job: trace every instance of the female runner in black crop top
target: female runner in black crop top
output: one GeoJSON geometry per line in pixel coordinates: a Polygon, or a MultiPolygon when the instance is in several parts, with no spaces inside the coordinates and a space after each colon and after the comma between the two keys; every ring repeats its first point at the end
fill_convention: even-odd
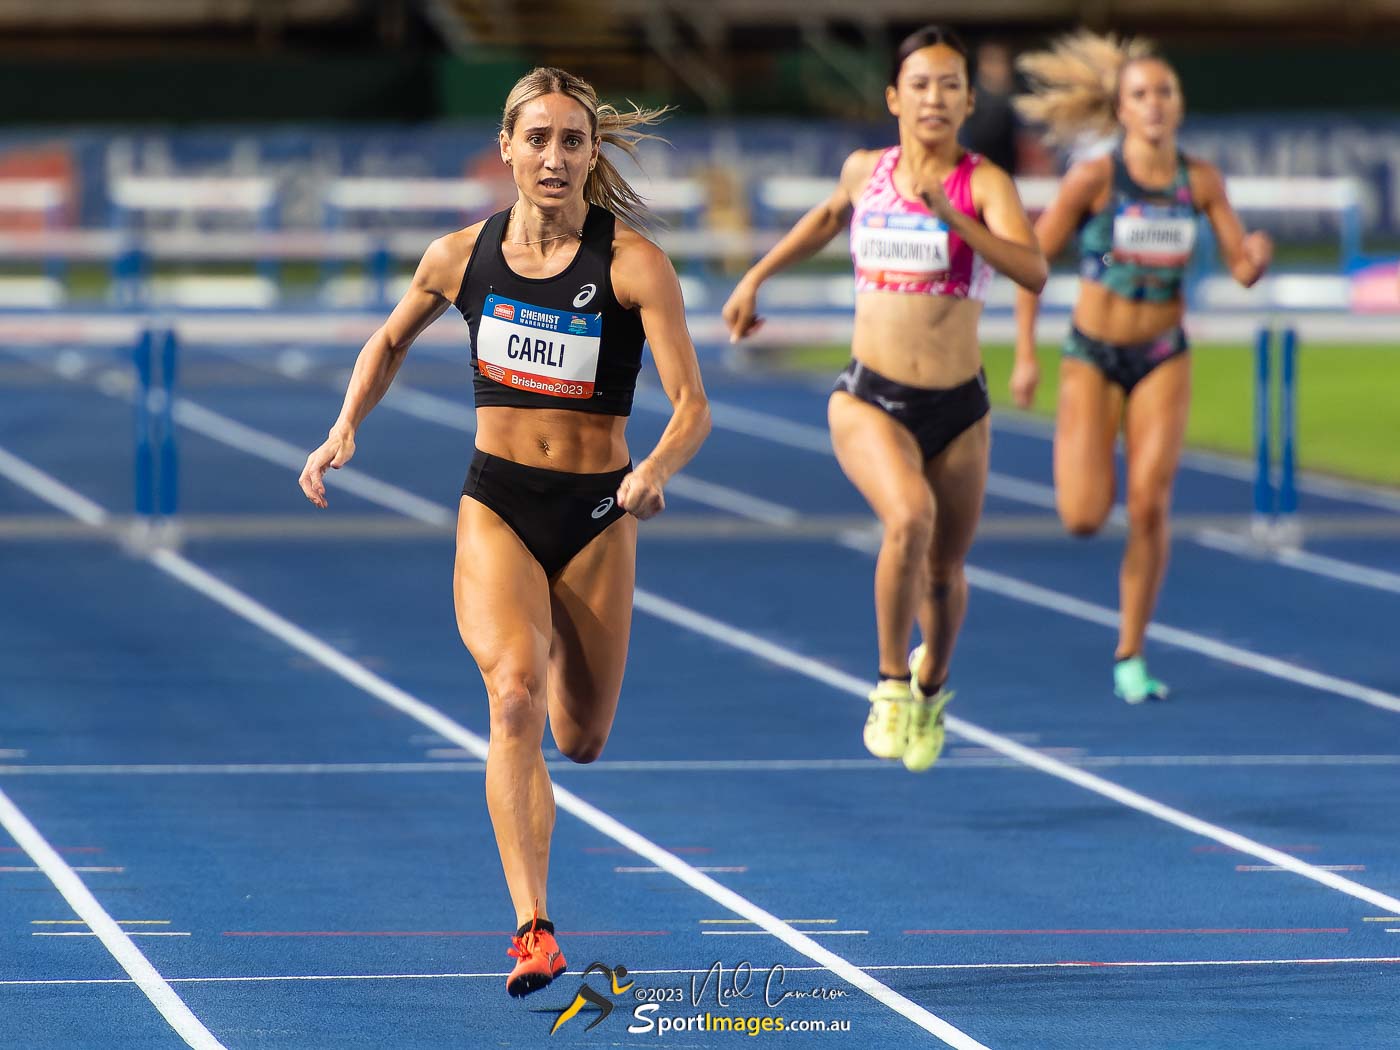
{"type": "Polygon", "coordinates": [[[543,987],[566,968],[548,917],[546,887],[555,803],[541,748],[546,719],[560,753],[579,763],[597,759],[612,727],[625,664],[633,600],[636,523],[664,509],[663,486],[695,453],[709,431],[709,413],[677,278],[664,252],[613,215],[637,218],[641,201],[598,149],[606,141],[629,151],[657,112],[620,113],[599,103],[590,85],[558,69],[536,69],[516,83],[506,102],[499,145],[503,162],[511,167],[519,198],[510,211],[431,243],[406,294],[359,355],[341,413],[325,443],[311,453],[299,483],[310,502],[326,507],[323,473],[350,461],[358,426],[387,390],[414,338],[455,302],[471,324],[477,393],[477,451],[460,504],[454,582],[458,631],[481,671],[491,705],[486,797],[519,930],[509,954],[517,960],[506,989],[518,997],[543,987]],[[624,432],[644,334],[674,411],[653,453],[631,468],[624,432]]]}

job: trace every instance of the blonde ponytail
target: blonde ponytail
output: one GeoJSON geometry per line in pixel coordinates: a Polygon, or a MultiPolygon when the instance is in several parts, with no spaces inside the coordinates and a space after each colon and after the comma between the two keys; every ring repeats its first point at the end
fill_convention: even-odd
{"type": "MultiPolygon", "coordinates": [[[[636,162],[638,143],[648,139],[666,140],[639,129],[656,125],[673,107],[644,109],[635,105],[625,112],[600,101],[592,86],[577,76],[556,68],[540,67],[529,72],[514,85],[506,100],[501,128],[507,138],[511,136],[520,111],[528,102],[545,95],[559,93],[576,100],[588,114],[594,135],[602,144],[619,148],[636,162]]],[[[607,209],[634,226],[647,227],[656,221],[646,206],[645,199],[632,187],[610,159],[600,151],[595,167],[589,172],[584,189],[585,199],[590,203],[607,209]]]]}
{"type": "Polygon", "coordinates": [[[1023,119],[1046,127],[1048,141],[1067,145],[1084,133],[1109,134],[1117,128],[1118,85],[1123,71],[1131,62],[1158,57],[1150,42],[1140,39],[1122,39],[1114,34],[1100,35],[1084,30],[1058,39],[1049,50],[1021,55],[1015,64],[1028,80],[1031,92],[1017,97],[1014,104],[1023,119]]]}

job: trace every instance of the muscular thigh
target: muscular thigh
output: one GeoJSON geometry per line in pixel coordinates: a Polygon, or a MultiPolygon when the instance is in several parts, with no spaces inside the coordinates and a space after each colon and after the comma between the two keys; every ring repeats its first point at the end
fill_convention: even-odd
{"type": "Polygon", "coordinates": [[[1061,360],[1059,394],[1054,445],[1054,476],[1057,502],[1062,515],[1078,519],[1107,517],[1114,495],[1114,446],[1122,415],[1123,399],[1121,389],[1111,382],[1095,366],[1067,356],[1061,360]]]}
{"type": "Polygon", "coordinates": [[[1153,491],[1169,488],[1176,472],[1188,422],[1190,395],[1190,355],[1180,354],[1159,365],[1135,386],[1128,400],[1125,421],[1129,490],[1144,488],[1153,491]]]}
{"type": "Polygon", "coordinates": [[[844,392],[836,392],[831,397],[828,414],[833,446],[843,471],[882,520],[887,521],[930,500],[928,484],[923,472],[922,454],[914,437],[903,425],[881,410],[844,392]]]}
{"type": "Polygon", "coordinates": [[[454,602],[460,636],[480,669],[489,691],[493,691],[498,681],[509,675],[526,680],[533,689],[543,680],[552,629],[548,583],[541,568],[516,535],[493,511],[468,496],[460,501],[454,571],[454,602]]]}
{"type": "Polygon", "coordinates": [[[948,564],[962,561],[969,550],[982,510],[990,453],[990,415],[985,415],[956,438],[926,465],[925,473],[934,495],[935,523],[932,557],[935,564],[948,564]]]}
{"type": "Polygon", "coordinates": [[[637,522],[630,514],[616,521],[577,555],[553,582],[549,593],[552,628],[548,685],[550,717],[556,739],[562,741],[565,735],[590,737],[606,733],[614,716],[626,664],[633,603],[637,522]]]}

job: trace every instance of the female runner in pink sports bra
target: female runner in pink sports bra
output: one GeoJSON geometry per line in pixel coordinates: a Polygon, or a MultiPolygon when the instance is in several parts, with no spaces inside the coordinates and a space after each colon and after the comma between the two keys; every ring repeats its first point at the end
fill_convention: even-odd
{"type": "Polygon", "coordinates": [[[957,145],[957,131],[973,105],[966,46],[949,30],[930,25],[906,38],[897,49],[885,101],[899,125],[899,145],[883,151],[857,151],[846,159],[836,191],[803,218],[741,281],[722,311],[733,341],[750,334],[763,323],[756,313],[757,290],[767,277],[816,253],[849,224],[857,290],[852,362],[839,378],[828,407],[833,444],[841,466],[880,519],[885,530],[875,574],[880,673],[863,739],[876,757],[901,759],[911,771],[927,770],[942,750],[949,661],[968,601],[963,565],[981,510],[989,456],[988,402],[976,331],[992,269],[1034,293],[1042,289],[1048,270],[1009,174],[957,145]],[[917,613],[924,643],[905,660],[917,613]]]}

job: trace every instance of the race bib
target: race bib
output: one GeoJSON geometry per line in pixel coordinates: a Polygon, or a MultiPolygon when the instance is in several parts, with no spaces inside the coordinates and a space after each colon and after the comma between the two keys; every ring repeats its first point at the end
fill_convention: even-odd
{"type": "Polygon", "coordinates": [[[1150,266],[1183,267],[1189,261],[1195,242],[1197,225],[1195,217],[1184,215],[1172,208],[1147,204],[1132,204],[1121,208],[1115,216],[1113,228],[1113,255],[1117,260],[1150,266]]]}
{"type": "Polygon", "coordinates": [[[902,283],[925,280],[949,270],[949,231],[943,223],[933,216],[907,213],[866,213],[852,232],[852,253],[857,272],[862,279],[876,283],[902,283]]]}
{"type": "Polygon", "coordinates": [[[543,308],[492,294],[485,298],[478,330],[476,348],[479,371],[492,381],[517,389],[566,398],[590,398],[594,392],[601,341],[602,314],[586,314],[543,308]]]}

